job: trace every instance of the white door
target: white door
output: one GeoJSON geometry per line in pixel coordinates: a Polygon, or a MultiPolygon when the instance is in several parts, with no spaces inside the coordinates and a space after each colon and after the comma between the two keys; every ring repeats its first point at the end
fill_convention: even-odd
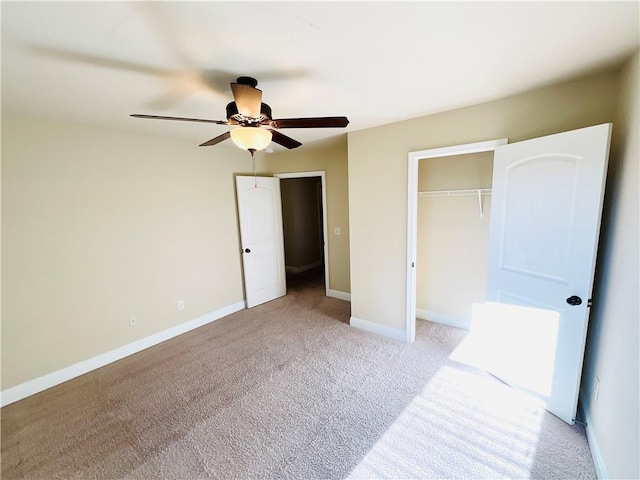
{"type": "Polygon", "coordinates": [[[574,423],[579,390],[595,265],[612,124],[605,124],[498,147],[495,152],[486,303],[475,312],[472,328],[484,333],[489,346],[488,369],[498,377],[537,396],[545,402],[548,410],[569,424],[574,423]]]}
{"type": "Polygon", "coordinates": [[[286,291],[283,230],[280,187],[279,178],[265,177],[257,177],[257,183],[253,176],[237,176],[236,180],[245,288],[247,307],[252,307],[285,295],[286,291]]]}

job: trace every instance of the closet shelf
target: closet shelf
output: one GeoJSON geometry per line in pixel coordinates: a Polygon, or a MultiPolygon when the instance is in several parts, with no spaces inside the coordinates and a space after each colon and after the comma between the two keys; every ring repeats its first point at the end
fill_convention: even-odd
{"type": "Polygon", "coordinates": [[[459,189],[457,190],[444,190],[422,191],[418,191],[418,197],[448,196],[452,196],[479,195],[490,195],[493,189],[459,189]]]}
{"type": "Polygon", "coordinates": [[[482,200],[482,195],[490,195],[493,191],[490,189],[459,189],[457,190],[448,190],[426,191],[419,191],[417,196],[421,197],[452,196],[477,196],[478,200],[480,218],[484,217],[483,207],[482,200]]]}

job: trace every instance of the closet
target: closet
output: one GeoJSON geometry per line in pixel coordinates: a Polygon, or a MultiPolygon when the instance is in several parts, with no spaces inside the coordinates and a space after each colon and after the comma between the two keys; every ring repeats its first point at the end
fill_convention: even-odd
{"type": "Polygon", "coordinates": [[[493,151],[424,159],[418,163],[417,253],[416,260],[416,317],[462,328],[469,328],[473,303],[484,301],[486,283],[493,162],[493,151]]]}

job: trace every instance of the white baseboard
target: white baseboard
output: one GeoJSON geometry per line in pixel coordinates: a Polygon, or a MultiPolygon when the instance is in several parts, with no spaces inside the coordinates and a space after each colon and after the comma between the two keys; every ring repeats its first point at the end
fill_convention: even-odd
{"type": "Polygon", "coordinates": [[[285,266],[285,269],[287,273],[301,273],[303,272],[320,266],[323,265],[323,261],[319,259],[319,261],[309,264],[298,267],[289,266],[285,266]]]}
{"type": "Polygon", "coordinates": [[[329,289],[327,291],[327,296],[347,301],[351,301],[351,297],[350,293],[335,290],[329,289]]]}
{"type": "Polygon", "coordinates": [[[416,308],[416,317],[420,319],[426,320],[437,323],[462,329],[469,330],[471,323],[469,319],[447,315],[432,311],[424,309],[420,309],[416,308]]]}
{"type": "Polygon", "coordinates": [[[604,460],[601,449],[600,449],[594,429],[591,420],[589,412],[588,413],[589,408],[583,405],[582,411],[584,420],[586,424],[586,429],[585,427],[588,442],[595,468],[597,478],[601,480],[610,478],[604,460]]]}
{"type": "Polygon", "coordinates": [[[122,346],[115,349],[48,374],[23,383],[0,392],[0,403],[2,407],[55,386],[133,354],[209,323],[246,308],[246,304],[244,300],[178,325],[122,346]]]}
{"type": "Polygon", "coordinates": [[[378,324],[352,316],[350,319],[350,325],[357,328],[373,333],[381,335],[405,342],[406,338],[405,331],[378,324]]]}

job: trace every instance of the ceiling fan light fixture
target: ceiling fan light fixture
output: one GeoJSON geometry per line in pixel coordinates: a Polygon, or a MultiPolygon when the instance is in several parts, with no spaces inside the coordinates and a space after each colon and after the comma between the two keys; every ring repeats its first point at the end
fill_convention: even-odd
{"type": "Polygon", "coordinates": [[[272,139],[272,133],[268,130],[257,127],[238,127],[230,131],[231,138],[238,147],[245,150],[262,150],[268,146],[272,139]]]}

